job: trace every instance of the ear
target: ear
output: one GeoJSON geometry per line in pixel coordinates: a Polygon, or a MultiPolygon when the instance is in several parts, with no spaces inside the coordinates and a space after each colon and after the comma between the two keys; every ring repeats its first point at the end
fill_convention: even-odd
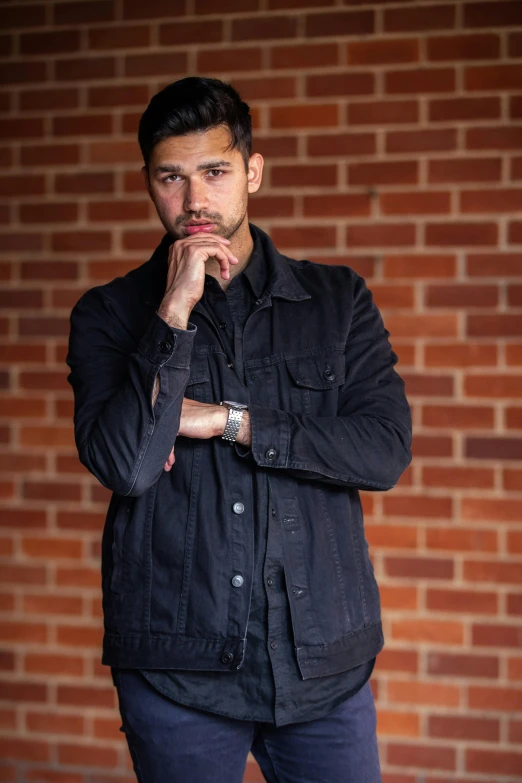
{"type": "Polygon", "coordinates": [[[254,193],[258,191],[261,185],[264,162],[263,157],[258,153],[254,153],[249,160],[247,176],[248,188],[248,193],[254,193]]]}
{"type": "Polygon", "coordinates": [[[148,168],[144,165],[141,170],[142,175],[144,180],[144,183],[148,193],[152,200],[152,195],[150,185],[150,181],[148,172],[148,168]]]}

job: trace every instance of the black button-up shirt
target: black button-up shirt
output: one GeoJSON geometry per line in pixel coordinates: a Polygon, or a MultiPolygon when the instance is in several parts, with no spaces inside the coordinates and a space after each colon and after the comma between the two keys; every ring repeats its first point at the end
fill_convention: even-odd
{"type": "MultiPolygon", "coordinates": [[[[241,668],[233,672],[217,672],[166,670],[141,670],[148,681],[163,694],[184,705],[237,719],[274,723],[278,725],[316,719],[326,714],[362,687],[371,675],[375,659],[340,674],[305,680],[301,677],[295,656],[291,619],[284,575],[281,529],[270,502],[267,472],[253,469],[254,504],[254,566],[252,595],[249,615],[245,658],[241,668]]],[[[206,275],[204,293],[200,302],[216,327],[230,366],[242,367],[244,326],[252,310],[270,284],[261,244],[256,237],[252,256],[244,271],[232,279],[225,292],[213,276],[206,275]]],[[[241,515],[241,503],[235,503],[233,512],[241,515]]],[[[244,589],[239,580],[236,589],[244,589]]],[[[244,449],[245,458],[249,450],[244,449]]]]}

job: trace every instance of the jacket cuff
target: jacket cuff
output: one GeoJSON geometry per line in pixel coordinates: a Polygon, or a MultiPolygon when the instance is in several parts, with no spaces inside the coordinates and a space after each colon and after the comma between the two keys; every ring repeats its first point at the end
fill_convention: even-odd
{"type": "Polygon", "coordinates": [[[161,366],[165,365],[173,367],[190,367],[190,362],[193,342],[198,328],[189,322],[187,330],[171,327],[155,312],[150,322],[138,345],[138,351],[152,363],[161,366]]]}
{"type": "Polygon", "coordinates": [[[252,439],[252,455],[257,465],[263,467],[286,468],[289,460],[290,432],[290,420],[288,414],[281,410],[255,405],[249,405],[252,439]]]}

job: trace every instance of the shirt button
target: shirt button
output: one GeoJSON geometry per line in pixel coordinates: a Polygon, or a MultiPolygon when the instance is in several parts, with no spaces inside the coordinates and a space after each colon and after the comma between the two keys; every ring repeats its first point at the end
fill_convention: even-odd
{"type": "Polygon", "coordinates": [[[226,365],[230,368],[233,368],[234,364],[233,366],[233,363],[228,363],[228,365],[226,365]]]}
{"type": "Polygon", "coordinates": [[[277,647],[277,642],[274,640],[273,640],[270,642],[270,646],[272,650],[275,650],[277,647]]]}
{"type": "Polygon", "coordinates": [[[243,513],[245,508],[243,503],[239,502],[235,502],[233,506],[233,512],[238,515],[243,513]]]}
{"type": "Polygon", "coordinates": [[[333,381],[335,378],[335,374],[331,368],[327,368],[324,372],[324,377],[329,381],[333,381]]]}
{"type": "Polygon", "coordinates": [[[244,578],[240,575],[236,575],[232,578],[231,582],[233,586],[237,588],[241,587],[244,583],[244,578]]]}
{"type": "Polygon", "coordinates": [[[277,455],[277,453],[275,449],[271,448],[266,451],[265,456],[266,460],[270,462],[272,462],[276,459],[277,455]]]}
{"type": "Polygon", "coordinates": [[[272,585],[273,587],[273,579],[270,577],[268,577],[267,581],[267,585],[271,587],[272,585]]]}
{"type": "Polygon", "coordinates": [[[227,329],[227,325],[226,322],[221,322],[219,325],[219,326],[222,330],[226,330],[227,329]]]}
{"type": "Polygon", "coordinates": [[[255,303],[256,305],[260,305],[262,303],[262,299],[260,298],[258,299],[257,299],[255,303]]]}
{"type": "Polygon", "coordinates": [[[166,341],[161,341],[158,345],[158,349],[163,353],[168,353],[171,351],[172,347],[172,343],[168,341],[164,340],[166,341]]]}
{"type": "Polygon", "coordinates": [[[221,659],[222,663],[227,664],[231,663],[233,659],[233,654],[229,652],[226,652],[222,654],[221,659]]]}

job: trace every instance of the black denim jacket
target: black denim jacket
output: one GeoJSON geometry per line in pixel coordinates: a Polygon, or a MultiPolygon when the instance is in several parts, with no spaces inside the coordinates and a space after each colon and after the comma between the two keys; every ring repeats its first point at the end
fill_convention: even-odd
{"type": "Polygon", "coordinates": [[[377,655],[383,643],[378,590],[368,553],[358,490],[390,490],[410,462],[411,420],[403,383],[393,368],[396,362],[382,319],[363,280],[346,266],[324,266],[279,255],[268,236],[252,225],[263,244],[273,283],[245,324],[243,352],[231,367],[216,327],[196,303],[187,331],[171,328],[155,313],[165,291],[168,246],[173,240],[167,235],[149,261],[121,278],[88,291],[73,308],[68,362],[75,399],[75,435],[81,461],[113,493],[102,540],[102,581],[105,631],[102,662],[110,666],[227,671],[240,667],[244,656],[253,572],[253,470],[267,471],[271,508],[282,529],[284,566],[298,663],[303,679],[345,671],[377,655]],[[230,445],[219,437],[204,440],[176,437],[183,396],[208,403],[229,399],[249,405],[252,428],[252,449],[230,445]],[[176,463],[169,473],[162,468],[175,442],[176,463]],[[154,379],[159,372],[160,392],[154,409],[151,402],[154,379]],[[245,507],[240,515],[233,510],[238,502],[245,507]]]}

